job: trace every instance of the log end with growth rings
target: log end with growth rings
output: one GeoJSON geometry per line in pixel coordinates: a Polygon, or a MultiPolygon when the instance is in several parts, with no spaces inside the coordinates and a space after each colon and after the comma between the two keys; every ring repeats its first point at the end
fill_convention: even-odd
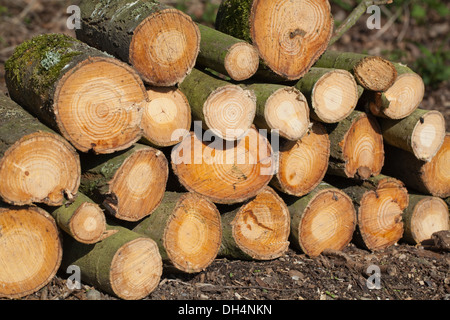
{"type": "Polygon", "coordinates": [[[78,208],[72,217],[70,223],[69,228],[73,237],[78,241],[82,243],[91,244],[95,243],[101,240],[107,233],[106,228],[106,221],[103,210],[96,203],[85,202],[78,208]]]}
{"type": "Polygon", "coordinates": [[[226,71],[231,78],[236,81],[241,81],[246,80],[250,78],[255,74],[258,69],[259,65],[259,57],[258,52],[253,45],[244,42],[238,42],[230,48],[225,58],[224,65],[226,71]]]}
{"type": "Polygon", "coordinates": [[[383,92],[388,90],[394,83],[397,78],[397,71],[392,63],[387,60],[377,56],[369,56],[364,58],[353,68],[353,72],[359,84],[361,84],[365,88],[372,91],[378,91],[383,92]]]}
{"type": "Polygon", "coordinates": [[[46,132],[38,132],[25,136],[8,149],[0,161],[0,196],[5,202],[16,205],[25,205],[35,203],[42,203],[52,206],[58,206],[63,204],[65,197],[70,198],[76,195],[80,182],[80,176],[81,172],[79,156],[74,148],[64,139],[58,135],[46,132]]]}

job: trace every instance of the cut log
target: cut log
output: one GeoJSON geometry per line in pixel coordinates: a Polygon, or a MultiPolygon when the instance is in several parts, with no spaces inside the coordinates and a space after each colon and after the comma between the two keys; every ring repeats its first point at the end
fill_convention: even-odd
{"type": "Polygon", "coordinates": [[[72,201],[69,201],[65,204],[59,207],[53,207],[45,208],[55,219],[58,226],[65,232],[79,242],[87,244],[92,244],[100,241],[111,234],[106,229],[106,219],[103,211],[98,204],[97,204],[85,195],[78,191],[76,198],[72,201]]]}
{"type": "Polygon", "coordinates": [[[200,33],[197,26],[190,17],[179,10],[153,0],[123,0],[117,1],[85,0],[80,3],[81,17],[81,28],[76,30],[77,38],[94,47],[109,53],[134,67],[139,73],[145,82],[153,86],[173,86],[182,81],[194,66],[198,55],[200,44],[200,33]]]}
{"type": "Polygon", "coordinates": [[[88,196],[97,203],[102,203],[107,213],[119,219],[127,221],[137,221],[151,214],[161,202],[165,192],[169,171],[167,159],[161,151],[144,145],[136,144],[130,149],[110,155],[86,156],[82,157],[83,164],[80,191],[88,196]]]}
{"type": "Polygon", "coordinates": [[[243,202],[257,195],[261,189],[268,185],[273,175],[275,163],[272,148],[268,140],[253,127],[248,132],[246,136],[238,141],[225,141],[218,139],[211,143],[207,143],[208,138],[204,136],[203,141],[200,135],[193,132],[172,150],[171,157],[173,172],[183,187],[190,191],[203,195],[214,203],[231,204],[243,202]]]}
{"type": "Polygon", "coordinates": [[[176,134],[181,131],[189,132],[191,125],[191,111],[189,103],[184,94],[177,87],[152,87],[147,90],[149,101],[143,109],[143,113],[142,117],[141,126],[143,130],[143,137],[142,142],[155,147],[167,147],[172,146],[180,142],[183,138],[181,134],[176,134]]]}
{"type": "Polygon", "coordinates": [[[396,147],[412,153],[420,160],[429,161],[433,158],[442,146],[446,134],[445,121],[444,117],[439,111],[433,110],[428,110],[418,109],[409,116],[401,120],[384,119],[380,118],[379,122],[385,142],[396,147]]]}
{"type": "Polygon", "coordinates": [[[419,244],[427,241],[431,241],[433,233],[444,230],[450,230],[450,220],[449,209],[446,203],[441,198],[430,196],[410,193],[409,197],[410,199],[408,208],[404,211],[403,218],[405,229],[403,237],[405,241],[413,245],[419,244]]]}
{"type": "Polygon", "coordinates": [[[142,136],[140,125],[142,114],[140,109],[148,97],[139,75],[130,67],[124,63],[75,39],[61,34],[50,34],[37,36],[19,45],[12,56],[5,64],[5,74],[6,82],[11,98],[36,116],[48,126],[57,131],[83,153],[92,150],[97,153],[110,153],[128,148],[142,136]]]}
{"type": "Polygon", "coordinates": [[[382,175],[378,175],[362,183],[352,183],[347,187],[343,187],[338,184],[334,184],[347,194],[352,199],[357,212],[357,228],[353,239],[356,244],[371,251],[376,251],[385,249],[395,244],[402,238],[404,230],[403,226],[402,217],[404,210],[408,207],[409,199],[408,191],[400,180],[390,177],[382,175]]]}
{"type": "Polygon", "coordinates": [[[330,152],[330,141],[327,133],[323,125],[314,121],[312,127],[302,139],[297,141],[285,141],[281,147],[278,156],[278,170],[271,181],[271,185],[281,192],[298,197],[306,195],[316,188],[323,179],[327,171],[329,162],[330,152]]]}
{"type": "Polygon", "coordinates": [[[389,89],[384,92],[374,92],[370,93],[371,97],[367,106],[371,113],[378,117],[394,119],[402,119],[412,114],[419,106],[423,99],[425,91],[425,86],[422,78],[409,68],[397,63],[395,65],[398,75],[398,76],[394,83],[389,89]]]}
{"type": "Polygon", "coordinates": [[[131,230],[146,235],[155,240],[159,247],[162,258],[166,266],[174,267],[176,270],[187,273],[196,273],[205,270],[214,260],[218,253],[222,236],[222,229],[220,213],[214,204],[202,196],[192,193],[184,193],[166,192],[165,196],[161,204],[150,217],[147,217],[131,230]]]}
{"type": "Polygon", "coordinates": [[[217,78],[207,73],[194,68],[191,73],[184,80],[179,86],[180,90],[184,93],[188,100],[191,107],[193,120],[202,121],[203,129],[210,130],[221,139],[230,140],[236,140],[245,135],[253,123],[256,111],[256,99],[254,93],[239,86],[217,78]]]}
{"type": "Polygon", "coordinates": [[[246,87],[250,90],[254,92],[256,97],[256,113],[254,122],[257,127],[262,129],[266,129],[270,131],[277,130],[279,136],[289,140],[298,140],[304,136],[308,130],[310,123],[310,111],[307,100],[300,91],[292,87],[281,85],[266,83],[255,83],[246,87]]]}
{"type": "Polygon", "coordinates": [[[386,145],[385,151],[386,157],[385,164],[383,168],[383,173],[397,178],[404,182],[406,186],[419,192],[428,195],[432,195],[438,197],[445,198],[450,196],[450,172],[449,168],[450,158],[450,134],[447,133],[442,146],[435,156],[428,162],[419,160],[411,153],[398,148],[386,145]]]}
{"type": "Polygon", "coordinates": [[[65,198],[71,199],[76,195],[80,182],[80,159],[75,149],[66,140],[43,124],[6,96],[0,94],[0,197],[6,203],[16,205],[29,205],[33,203],[44,203],[50,206],[61,206],[65,198]]]}
{"type": "Polygon", "coordinates": [[[62,257],[62,245],[58,228],[52,216],[42,209],[38,207],[25,206],[19,207],[10,207],[0,203],[0,297],[13,298],[20,298],[36,292],[47,284],[52,280],[60,266],[62,257]]]}
{"type": "Polygon", "coordinates": [[[222,242],[218,256],[236,259],[255,260],[270,260],[278,258],[287,251],[289,246],[290,222],[290,218],[289,211],[285,203],[271,187],[265,187],[257,196],[235,210],[222,214],[223,235],[222,242]]]}
{"type": "Polygon", "coordinates": [[[137,300],[142,299],[149,295],[159,284],[163,270],[162,261],[156,242],[147,237],[120,226],[108,225],[107,229],[115,232],[110,236],[95,244],[85,244],[78,242],[71,237],[64,237],[64,250],[62,266],[65,270],[70,266],[78,266],[80,271],[81,282],[95,287],[100,290],[125,300],[137,300]]]}
{"type": "Polygon", "coordinates": [[[369,114],[354,109],[351,115],[338,123],[333,125],[327,125],[328,134],[331,142],[330,157],[328,173],[344,177],[366,179],[377,175],[381,172],[384,162],[384,148],[383,139],[379,125],[375,118],[369,114]]]}
{"type": "Polygon", "coordinates": [[[350,115],[356,107],[358,102],[359,97],[358,86],[352,74],[346,70],[319,68],[311,68],[311,70],[300,80],[294,86],[301,91],[306,97],[311,108],[311,117],[316,120],[326,123],[335,123],[341,121],[350,115]]]}
{"type": "Polygon", "coordinates": [[[299,198],[285,199],[289,209],[291,217],[291,226],[290,241],[293,246],[309,256],[318,256],[326,249],[340,250],[344,249],[351,241],[355,229],[356,221],[356,213],[351,199],[342,191],[326,183],[322,182],[309,194],[299,198]]]}
{"type": "Polygon", "coordinates": [[[265,1],[259,0],[223,0],[218,11],[215,24],[216,29],[223,32],[251,43],[256,47],[264,63],[277,74],[288,80],[297,80],[304,75],[326,49],[333,31],[333,20],[330,5],[327,0],[300,0],[295,2],[282,0],[265,1]]]}
{"type": "Polygon", "coordinates": [[[198,24],[201,36],[200,49],[199,55],[197,59],[197,65],[205,68],[209,68],[225,75],[236,81],[243,81],[252,77],[258,69],[259,65],[259,54],[255,47],[245,41],[236,38],[204,25],[198,24]]]}
{"type": "Polygon", "coordinates": [[[378,56],[374,56],[350,52],[342,52],[330,50],[327,50],[314,65],[315,67],[324,68],[333,68],[351,71],[360,85],[366,89],[372,91],[386,91],[393,85],[397,78],[398,72],[394,64],[389,61],[378,56]]]}

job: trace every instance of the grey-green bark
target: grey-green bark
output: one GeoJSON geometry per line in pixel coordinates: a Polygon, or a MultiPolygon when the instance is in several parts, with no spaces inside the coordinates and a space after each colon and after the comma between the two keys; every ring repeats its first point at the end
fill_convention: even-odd
{"type": "Polygon", "coordinates": [[[250,31],[250,15],[253,3],[253,0],[223,0],[221,3],[217,13],[215,24],[216,29],[222,32],[243,40],[250,43],[252,42],[250,31]]]}

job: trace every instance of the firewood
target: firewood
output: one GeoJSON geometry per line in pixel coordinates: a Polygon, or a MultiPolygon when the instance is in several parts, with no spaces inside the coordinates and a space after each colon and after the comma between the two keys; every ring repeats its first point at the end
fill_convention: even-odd
{"type": "Polygon", "coordinates": [[[413,245],[419,244],[432,239],[432,235],[436,232],[443,230],[450,230],[450,220],[449,209],[446,203],[440,198],[431,196],[409,193],[409,205],[403,213],[403,218],[405,230],[404,231],[403,240],[413,245]]]}
{"type": "Polygon", "coordinates": [[[197,26],[188,15],[179,10],[154,0],[123,0],[117,1],[85,0],[80,2],[81,18],[81,28],[76,30],[77,38],[96,48],[109,53],[134,67],[146,83],[153,86],[173,86],[182,81],[194,66],[198,55],[200,44],[200,33],[197,26]]]}
{"type": "Polygon", "coordinates": [[[107,229],[115,232],[104,240],[94,244],[83,244],[68,236],[64,237],[63,246],[64,252],[61,266],[65,269],[72,265],[79,267],[81,282],[95,287],[105,292],[125,300],[136,300],[145,298],[156,288],[160,281],[163,269],[162,260],[156,242],[149,238],[121,226],[109,223],[107,229]]]}
{"type": "Polygon", "coordinates": [[[294,2],[281,0],[264,1],[258,0],[223,0],[218,11],[215,24],[216,29],[253,44],[257,49],[264,64],[275,73],[288,80],[297,80],[303,76],[326,49],[333,30],[333,20],[330,5],[327,0],[303,0],[294,2]]]}
{"type": "Polygon", "coordinates": [[[307,194],[317,187],[324,177],[328,168],[330,153],[330,141],[327,133],[323,125],[319,122],[313,121],[311,128],[305,136],[297,141],[284,141],[280,148],[278,164],[278,169],[270,184],[275,188],[283,193],[299,197],[307,194]]]}
{"type": "Polygon", "coordinates": [[[326,125],[331,145],[329,166],[328,173],[344,177],[352,178],[367,179],[380,173],[383,167],[384,161],[384,146],[383,139],[379,125],[375,118],[371,115],[357,110],[354,110],[349,117],[333,125],[326,125]]]}
{"type": "Polygon", "coordinates": [[[62,245],[59,230],[52,216],[44,210],[38,207],[30,206],[15,207],[0,203],[0,297],[15,298],[21,298],[37,291],[49,283],[56,274],[61,264],[62,254],[62,245]]]}
{"type": "Polygon", "coordinates": [[[236,140],[243,136],[249,129],[252,125],[255,117],[256,109],[256,98],[253,92],[237,85],[232,84],[224,80],[215,77],[203,71],[194,68],[191,72],[178,87],[186,96],[191,107],[193,120],[198,121],[202,121],[203,129],[210,130],[221,139],[230,140],[236,140]]]}
{"type": "Polygon", "coordinates": [[[254,123],[259,129],[266,129],[270,132],[276,129],[280,137],[290,140],[299,140],[305,135],[309,128],[310,122],[310,109],[307,101],[305,97],[300,91],[295,88],[288,86],[269,83],[253,83],[246,87],[256,95],[256,113],[254,123]]]}
{"type": "Polygon", "coordinates": [[[311,109],[311,117],[316,120],[326,123],[335,123],[341,121],[350,115],[356,107],[359,99],[359,93],[358,86],[353,75],[349,71],[337,69],[318,68],[314,67],[301,79],[295,84],[295,88],[299,89],[307,98],[311,109]]]}
{"type": "Polygon", "coordinates": [[[60,206],[66,199],[72,199],[77,193],[80,182],[80,160],[75,148],[61,136],[43,124],[17,104],[4,95],[0,95],[0,197],[6,203],[16,205],[29,205],[33,203],[44,203],[50,206],[60,206]]]}
{"type": "Polygon", "coordinates": [[[196,24],[199,28],[201,36],[200,49],[199,55],[197,59],[197,65],[205,68],[209,68],[231,78],[236,81],[243,81],[252,77],[258,69],[259,65],[259,57],[258,52],[255,47],[245,41],[236,38],[209,27],[201,24],[196,24]]]}
{"type": "Polygon", "coordinates": [[[257,195],[261,189],[268,185],[273,175],[275,164],[271,145],[268,140],[253,127],[248,132],[246,136],[238,141],[224,141],[216,138],[214,142],[208,143],[206,137],[200,137],[194,131],[171,151],[171,159],[173,172],[182,186],[189,191],[203,195],[213,202],[223,204],[231,204],[243,202],[257,195]]]}
{"type": "Polygon", "coordinates": [[[218,256],[234,259],[255,260],[271,260],[279,257],[286,252],[289,246],[290,222],[290,218],[289,211],[283,199],[270,187],[265,187],[257,196],[236,209],[222,214],[223,235],[222,242],[218,256]]]}
{"type": "Polygon", "coordinates": [[[218,253],[222,236],[222,229],[220,213],[214,204],[202,196],[192,193],[184,193],[166,192],[163,200],[159,207],[154,211],[152,215],[144,219],[132,228],[132,231],[146,235],[153,239],[157,243],[164,263],[166,267],[172,267],[179,271],[187,273],[196,273],[205,270],[214,260],[218,253]]]}
{"type": "Polygon", "coordinates": [[[49,34],[37,36],[19,45],[5,65],[5,74],[6,82],[11,98],[65,138],[77,149],[83,152],[110,153],[128,148],[142,136],[140,125],[142,114],[140,109],[148,97],[139,75],[128,65],[71,37],[60,34],[49,34]]]}
{"type": "Polygon", "coordinates": [[[333,68],[345,70],[352,72],[359,84],[367,90],[384,92],[390,88],[395,82],[397,78],[398,72],[394,64],[389,61],[378,56],[365,55],[352,52],[342,52],[330,50],[327,50],[314,65],[314,67],[325,68],[333,68]]]}
{"type": "Polygon", "coordinates": [[[385,142],[391,145],[407,151],[413,153],[417,159],[424,161],[430,161],[436,154],[442,146],[446,134],[445,127],[445,120],[443,116],[439,111],[431,110],[416,109],[411,115],[401,120],[383,119],[378,119],[382,131],[383,137],[385,142]]]}
{"type": "Polygon", "coordinates": [[[152,87],[147,89],[149,101],[144,107],[141,124],[143,131],[143,136],[141,142],[158,148],[163,147],[170,147],[180,142],[184,136],[180,133],[189,131],[191,126],[191,111],[189,103],[185,95],[177,87],[152,87]]]}
{"type": "Polygon", "coordinates": [[[285,199],[289,209],[291,217],[291,226],[290,241],[293,246],[308,255],[313,257],[321,254],[321,252],[327,249],[342,250],[351,242],[356,224],[356,213],[352,201],[347,194],[332,185],[322,182],[310,193],[302,197],[293,197],[289,199],[285,199]]]}
{"type": "Polygon", "coordinates": [[[151,214],[161,202],[165,192],[169,171],[167,159],[161,151],[145,145],[135,144],[131,149],[109,155],[85,155],[81,157],[82,167],[82,173],[80,191],[89,197],[97,203],[101,203],[106,209],[107,213],[121,220],[128,221],[137,221],[151,214]]]}
{"type": "Polygon", "coordinates": [[[436,196],[437,197],[445,198],[450,196],[450,172],[449,168],[450,148],[450,134],[447,132],[444,142],[439,150],[433,158],[428,162],[422,161],[418,159],[411,153],[398,148],[386,145],[385,151],[386,159],[383,171],[386,174],[397,178],[404,182],[406,186],[423,194],[436,196]]]}

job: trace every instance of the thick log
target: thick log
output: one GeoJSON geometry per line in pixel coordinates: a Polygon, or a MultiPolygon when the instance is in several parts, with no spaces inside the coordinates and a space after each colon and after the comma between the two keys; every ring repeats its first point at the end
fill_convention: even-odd
{"type": "Polygon", "coordinates": [[[76,30],[77,38],[96,48],[109,53],[134,67],[139,73],[145,82],[153,86],[173,86],[182,81],[194,66],[198,55],[200,44],[200,33],[197,26],[188,15],[174,8],[154,0],[121,0],[117,1],[85,0],[80,3],[81,15],[81,28],[76,30]]]}
{"type": "Polygon", "coordinates": [[[305,96],[298,90],[293,87],[275,84],[265,83],[255,83],[245,87],[256,94],[256,111],[254,123],[259,129],[267,129],[268,131],[277,130],[279,136],[289,140],[298,140],[304,136],[308,130],[310,125],[310,110],[305,96]]]}
{"type": "Polygon", "coordinates": [[[400,180],[390,177],[382,175],[378,175],[362,183],[354,183],[347,181],[343,185],[335,184],[351,198],[357,211],[357,228],[353,239],[356,244],[371,251],[376,251],[385,249],[395,244],[402,238],[404,230],[403,226],[402,217],[404,210],[408,207],[409,199],[408,191],[400,180]],[[349,182],[349,186],[344,185],[349,182]]]}
{"type": "Polygon", "coordinates": [[[174,267],[176,270],[187,273],[196,273],[205,270],[214,260],[218,253],[222,236],[222,227],[220,214],[215,205],[204,197],[193,193],[184,193],[166,192],[163,200],[160,206],[156,209],[152,215],[146,218],[132,228],[132,231],[146,235],[153,239],[158,245],[163,262],[168,266],[174,267]]]}
{"type": "Polygon", "coordinates": [[[386,91],[393,85],[397,78],[398,72],[394,64],[387,60],[380,57],[350,52],[342,52],[330,50],[327,50],[314,65],[315,67],[324,68],[333,68],[345,70],[352,72],[359,84],[366,89],[372,91],[386,91]]]}
{"type": "Polygon", "coordinates": [[[285,199],[289,209],[291,217],[291,226],[290,241],[293,246],[308,255],[313,257],[320,255],[325,249],[342,250],[349,244],[352,239],[356,224],[356,213],[351,199],[342,191],[324,182],[322,182],[309,194],[299,198],[294,196],[290,199],[285,199]]]}
{"type": "Polygon", "coordinates": [[[369,98],[366,108],[377,117],[395,119],[397,120],[402,119],[412,114],[419,106],[423,99],[425,91],[425,86],[422,78],[416,73],[406,66],[402,65],[398,63],[394,63],[398,76],[394,83],[390,88],[383,92],[372,92],[368,94],[369,98]]]}
{"type": "Polygon", "coordinates": [[[284,141],[280,148],[278,156],[278,169],[271,182],[271,186],[286,194],[300,197],[309,193],[318,186],[323,179],[327,171],[329,162],[330,152],[330,141],[327,133],[323,125],[319,122],[313,121],[311,128],[305,136],[297,141],[284,141]]]}
{"type": "Polygon", "coordinates": [[[310,0],[294,1],[275,0],[271,1],[253,0],[226,0],[221,3],[218,11],[215,26],[218,30],[253,44],[257,49],[265,65],[279,75],[288,80],[297,80],[303,76],[327,48],[333,29],[333,20],[330,5],[327,0],[312,1],[310,0]]]}
{"type": "Polygon", "coordinates": [[[95,156],[87,155],[82,157],[82,172],[80,191],[88,196],[97,203],[101,203],[106,209],[107,213],[119,219],[127,221],[137,221],[151,214],[161,202],[164,194],[169,173],[168,163],[167,159],[161,151],[148,146],[137,144],[131,148],[111,155],[99,155],[95,156]]]}
{"type": "Polygon", "coordinates": [[[289,246],[290,222],[290,216],[289,211],[283,199],[270,187],[265,187],[257,196],[236,209],[222,214],[223,235],[222,242],[218,256],[234,259],[257,260],[271,260],[279,257],[286,252],[289,246]]]}
{"type": "Polygon", "coordinates": [[[395,147],[405,150],[414,154],[417,159],[424,161],[430,161],[436,154],[442,146],[446,134],[445,125],[445,120],[443,116],[439,111],[431,110],[416,109],[410,116],[400,120],[385,119],[379,118],[378,121],[380,125],[385,142],[395,147]]]}
{"type": "Polygon", "coordinates": [[[334,125],[327,125],[327,129],[331,144],[328,174],[351,178],[367,179],[380,173],[384,164],[384,148],[383,139],[379,125],[375,118],[369,114],[356,110],[348,117],[334,125]]]}
{"type": "Polygon", "coordinates": [[[152,239],[123,227],[115,225],[108,225],[108,230],[114,234],[95,244],[83,244],[68,236],[64,238],[64,252],[61,266],[66,269],[70,266],[75,266],[79,268],[82,283],[91,285],[109,294],[125,300],[137,300],[142,299],[149,295],[159,284],[163,269],[162,259],[156,243],[152,239]]]}
{"type": "Polygon", "coordinates": [[[206,68],[212,69],[225,75],[236,81],[243,81],[252,77],[258,69],[259,65],[259,58],[258,51],[252,45],[245,41],[231,36],[204,25],[198,24],[201,36],[200,51],[197,60],[197,65],[206,68]]]}
{"type": "Polygon", "coordinates": [[[212,138],[205,135],[202,140],[201,133],[193,132],[179,144],[173,148],[171,155],[172,169],[182,186],[189,191],[203,195],[214,203],[231,204],[243,202],[257,195],[261,189],[268,185],[274,173],[275,162],[271,145],[268,140],[253,127],[248,132],[246,136],[238,141],[224,141],[216,138],[213,142],[207,143],[212,138]]]}
{"type": "Polygon", "coordinates": [[[43,124],[6,96],[0,94],[0,198],[9,204],[20,205],[29,205],[33,203],[44,203],[50,206],[61,206],[65,198],[71,199],[76,195],[80,182],[80,161],[79,156],[73,146],[58,134],[43,124]]]}
{"type": "Polygon", "coordinates": [[[66,203],[59,207],[55,207],[43,208],[53,216],[58,226],[65,232],[79,242],[87,244],[92,244],[100,241],[111,234],[106,229],[106,219],[103,211],[99,205],[85,195],[78,191],[76,198],[66,203]]]}
{"type": "Polygon", "coordinates": [[[386,157],[385,164],[383,168],[383,173],[397,178],[404,182],[406,186],[422,194],[445,198],[450,196],[450,172],[449,168],[450,158],[450,135],[448,132],[440,149],[432,159],[428,162],[422,161],[418,159],[411,153],[398,148],[386,145],[385,153],[386,157]]]}
{"type": "Polygon", "coordinates": [[[156,147],[169,147],[178,143],[182,140],[183,136],[177,133],[184,131],[189,132],[191,125],[191,109],[188,101],[185,95],[177,87],[152,87],[147,90],[149,102],[144,106],[141,124],[143,131],[143,136],[141,142],[156,147]]]}
{"type": "Polygon", "coordinates": [[[62,245],[58,228],[54,220],[51,215],[41,208],[32,206],[10,207],[4,204],[0,203],[0,228],[1,232],[0,245],[0,297],[13,298],[17,299],[36,292],[50,282],[56,274],[60,266],[62,257],[62,245]]]}
{"type": "Polygon", "coordinates": [[[327,123],[335,123],[341,121],[350,115],[356,107],[359,99],[359,93],[358,86],[353,75],[345,70],[337,69],[317,68],[315,67],[310,69],[307,74],[295,84],[295,87],[303,93],[307,99],[311,110],[311,117],[315,120],[327,123]]]}
{"type": "Polygon", "coordinates": [[[403,213],[404,231],[403,240],[413,245],[420,244],[432,240],[432,235],[436,232],[444,230],[450,230],[450,218],[449,209],[446,203],[441,198],[430,196],[410,193],[409,198],[409,205],[403,213]]]}
{"type": "Polygon", "coordinates": [[[140,125],[142,114],[140,109],[148,97],[139,75],[128,65],[71,37],[60,34],[49,34],[37,36],[19,45],[5,64],[5,79],[11,98],[65,138],[77,149],[83,152],[110,153],[128,148],[142,136],[140,125]]]}
{"type": "Polygon", "coordinates": [[[210,130],[216,135],[222,139],[229,140],[235,140],[245,135],[253,123],[256,111],[256,98],[253,92],[213,76],[197,69],[193,69],[192,71],[179,86],[180,90],[184,93],[188,100],[191,107],[193,120],[202,121],[202,125],[205,130],[210,130]]]}

